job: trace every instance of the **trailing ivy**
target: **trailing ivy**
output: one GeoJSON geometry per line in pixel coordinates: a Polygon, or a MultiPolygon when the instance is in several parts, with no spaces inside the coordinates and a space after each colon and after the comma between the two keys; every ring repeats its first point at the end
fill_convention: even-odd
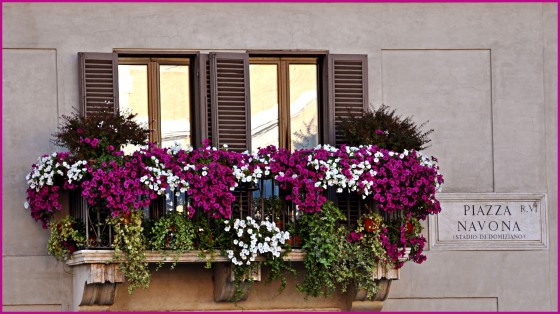
{"type": "Polygon", "coordinates": [[[344,246],[345,238],[341,236],[341,232],[337,226],[337,221],[346,219],[341,211],[330,201],[326,201],[321,208],[321,211],[313,214],[307,213],[301,216],[299,222],[302,227],[302,235],[304,242],[302,247],[306,252],[304,263],[306,273],[302,283],[297,285],[298,290],[307,296],[317,297],[322,296],[326,297],[331,295],[335,291],[337,283],[344,280],[338,277],[336,266],[339,259],[344,258],[341,254],[340,248],[344,246]]]}
{"type": "Polygon", "coordinates": [[[108,223],[112,225],[114,232],[114,237],[113,244],[115,251],[113,259],[119,263],[119,268],[123,273],[129,284],[128,291],[130,293],[138,287],[148,288],[151,276],[149,271],[145,256],[145,237],[143,233],[142,219],[143,215],[142,211],[131,210],[130,213],[126,213],[108,219],[108,223]]]}
{"type": "MultiPolygon", "coordinates": [[[[180,256],[186,251],[194,249],[194,242],[196,235],[194,224],[184,212],[173,211],[154,220],[149,228],[148,237],[148,244],[152,249],[160,251],[163,257],[168,257],[171,252],[173,252],[175,256],[174,261],[171,265],[171,269],[174,268],[180,256]]],[[[163,260],[158,264],[158,268],[162,267],[163,260]]]]}
{"type": "Polygon", "coordinates": [[[83,232],[84,228],[71,216],[67,216],[59,221],[51,221],[49,224],[51,235],[48,242],[48,253],[53,256],[59,261],[66,261],[71,257],[72,253],[83,248],[85,246],[86,242],[85,234],[83,232]]]}

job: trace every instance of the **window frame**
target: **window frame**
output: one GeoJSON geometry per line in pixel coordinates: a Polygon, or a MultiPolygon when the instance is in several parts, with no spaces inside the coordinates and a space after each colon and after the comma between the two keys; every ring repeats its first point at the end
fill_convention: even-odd
{"type": "MultiPolygon", "coordinates": [[[[253,56],[249,55],[249,65],[256,64],[270,65],[273,64],[277,65],[278,112],[278,127],[279,131],[278,138],[279,147],[285,148],[291,150],[290,93],[289,65],[294,64],[311,64],[316,65],[317,98],[318,136],[318,142],[323,144],[323,138],[321,128],[323,121],[321,114],[321,108],[323,104],[321,82],[321,78],[320,57],[314,56],[306,56],[302,57],[294,56],[253,56]]],[[[249,75],[249,84],[252,78],[249,75]]]]}
{"type": "Polygon", "coordinates": [[[149,141],[153,142],[158,146],[162,145],[161,118],[160,76],[160,66],[165,65],[189,65],[189,107],[191,134],[191,141],[190,145],[194,147],[195,143],[193,132],[197,125],[195,120],[193,89],[194,91],[193,76],[191,63],[191,58],[167,57],[141,57],[119,56],[118,61],[118,65],[146,65],[147,69],[148,114],[149,122],[148,127],[150,131],[149,141]]]}

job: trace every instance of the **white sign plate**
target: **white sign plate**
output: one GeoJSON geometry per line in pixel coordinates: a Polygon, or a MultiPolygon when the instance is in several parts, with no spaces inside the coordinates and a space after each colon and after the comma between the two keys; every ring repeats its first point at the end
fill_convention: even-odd
{"type": "Polygon", "coordinates": [[[430,217],[430,249],[455,250],[504,250],[515,249],[519,250],[542,249],[547,248],[546,216],[546,195],[542,194],[475,193],[471,194],[453,193],[442,193],[435,196],[440,200],[442,209],[441,213],[430,217]]]}

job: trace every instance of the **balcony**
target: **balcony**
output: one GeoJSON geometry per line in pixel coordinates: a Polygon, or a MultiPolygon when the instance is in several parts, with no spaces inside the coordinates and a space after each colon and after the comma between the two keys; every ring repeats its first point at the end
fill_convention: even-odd
{"type": "Polygon", "coordinates": [[[72,267],[74,275],[75,309],[86,306],[106,306],[114,304],[116,290],[125,285],[130,294],[149,286],[151,276],[164,264],[183,269],[202,264],[212,270],[213,298],[214,303],[244,302],[249,298],[251,284],[260,282],[264,266],[267,280],[278,281],[283,289],[291,281],[304,298],[330,296],[339,291],[346,293],[348,308],[385,300],[392,280],[399,279],[399,270],[407,260],[420,263],[426,258],[421,252],[425,242],[420,221],[440,209],[434,194],[441,177],[436,166],[414,151],[398,154],[372,146],[338,149],[326,146],[292,152],[268,146],[254,155],[209,148],[188,151],[150,146],[130,155],[117,155],[108,161],[72,161],[67,153],[56,153],[42,159],[29,182],[28,197],[33,217],[52,229],[48,252],[72,267]],[[69,204],[54,217],[49,216],[59,204],[69,204]],[[58,176],[40,174],[45,168],[58,176]],[[296,269],[303,276],[294,282],[296,269]]]}

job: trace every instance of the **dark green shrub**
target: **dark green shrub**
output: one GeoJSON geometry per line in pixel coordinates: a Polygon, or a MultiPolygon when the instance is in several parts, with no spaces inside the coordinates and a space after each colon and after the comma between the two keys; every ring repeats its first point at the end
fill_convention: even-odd
{"type": "Polygon", "coordinates": [[[110,156],[115,151],[119,151],[125,144],[142,145],[147,143],[149,131],[146,125],[140,124],[135,120],[136,115],[126,110],[115,114],[112,112],[102,112],[98,114],[85,117],[81,115],[76,111],[71,115],[62,115],[62,121],[57,131],[53,136],[52,142],[56,145],[66,147],[76,157],[83,160],[100,158],[103,156],[110,156]]]}
{"type": "Polygon", "coordinates": [[[431,141],[428,136],[435,131],[432,129],[422,133],[421,129],[428,121],[425,122],[418,126],[412,121],[410,117],[403,118],[396,114],[396,109],[390,110],[388,106],[382,105],[376,110],[363,112],[362,116],[351,116],[341,121],[338,127],[345,139],[345,143],[350,146],[369,145],[376,145],[379,147],[399,152],[408,149],[420,150],[425,149],[427,144],[431,141]]]}

